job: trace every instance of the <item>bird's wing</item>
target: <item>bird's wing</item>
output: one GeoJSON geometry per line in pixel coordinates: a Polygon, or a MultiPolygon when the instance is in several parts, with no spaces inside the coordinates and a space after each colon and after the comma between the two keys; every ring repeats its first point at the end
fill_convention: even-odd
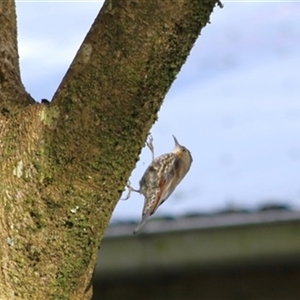
{"type": "Polygon", "coordinates": [[[156,195],[156,198],[152,207],[151,214],[149,215],[152,215],[162,203],[164,203],[172,193],[176,187],[177,185],[176,170],[176,166],[179,161],[177,156],[175,155],[173,156],[172,157],[172,163],[168,164],[165,171],[163,176],[160,178],[158,186],[158,191],[156,195]]]}
{"type": "Polygon", "coordinates": [[[135,229],[133,233],[135,234],[143,227],[147,220],[157,209],[171,194],[174,190],[177,184],[176,175],[176,167],[178,163],[178,157],[172,153],[168,153],[154,160],[152,164],[148,168],[142,178],[140,184],[143,186],[147,186],[147,190],[143,193],[145,197],[145,203],[144,203],[142,219],[141,221],[135,229]],[[158,162],[158,159],[167,161],[161,171],[161,166],[158,162]]]}

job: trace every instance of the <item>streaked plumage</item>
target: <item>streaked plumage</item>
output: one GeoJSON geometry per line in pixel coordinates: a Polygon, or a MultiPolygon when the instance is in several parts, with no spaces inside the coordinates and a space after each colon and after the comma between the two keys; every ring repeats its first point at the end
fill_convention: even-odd
{"type": "MultiPolygon", "coordinates": [[[[134,234],[138,232],[143,227],[147,220],[157,209],[172,193],[187,173],[189,171],[192,161],[192,157],[190,151],[178,143],[177,139],[173,136],[175,143],[175,147],[173,152],[161,155],[152,161],[152,162],[146,170],[140,181],[140,188],[137,192],[141,193],[145,198],[144,206],[142,215],[142,219],[138,226],[134,229],[134,234]]],[[[153,152],[153,148],[152,143],[149,147],[153,152]]]]}

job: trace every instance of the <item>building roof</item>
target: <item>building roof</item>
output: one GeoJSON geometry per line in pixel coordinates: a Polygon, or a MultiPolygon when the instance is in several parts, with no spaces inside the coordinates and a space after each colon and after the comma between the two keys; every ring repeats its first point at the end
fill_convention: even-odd
{"type": "Polygon", "coordinates": [[[144,276],[165,272],[204,268],[208,269],[222,267],[249,266],[278,263],[300,263],[300,211],[295,211],[282,207],[271,207],[255,211],[229,211],[211,215],[201,215],[171,219],[158,219],[147,223],[142,232],[133,237],[132,232],[136,224],[130,223],[123,223],[115,224],[109,227],[101,244],[97,267],[95,273],[95,277],[109,278],[127,276],[144,276]]]}

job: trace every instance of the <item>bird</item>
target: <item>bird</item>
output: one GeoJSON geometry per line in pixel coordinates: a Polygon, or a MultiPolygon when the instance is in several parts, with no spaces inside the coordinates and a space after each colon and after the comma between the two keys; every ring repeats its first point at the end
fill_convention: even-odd
{"type": "Polygon", "coordinates": [[[158,207],[166,201],[176,188],[188,172],[191,166],[193,160],[190,151],[185,147],[179,144],[179,143],[175,136],[173,135],[175,146],[172,152],[164,154],[154,159],[154,156],[153,138],[150,136],[149,142],[146,143],[152,153],[152,161],[144,173],[139,183],[139,190],[137,190],[128,185],[129,191],[127,200],[130,196],[131,191],[138,192],[144,196],[144,205],[142,213],[142,219],[132,233],[135,234],[142,229],[149,217],[155,213],[158,207]]]}

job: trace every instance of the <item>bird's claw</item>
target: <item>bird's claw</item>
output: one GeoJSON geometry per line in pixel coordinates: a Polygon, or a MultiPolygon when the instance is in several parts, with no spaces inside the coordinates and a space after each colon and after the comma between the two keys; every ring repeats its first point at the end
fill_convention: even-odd
{"type": "Polygon", "coordinates": [[[153,138],[151,134],[150,133],[148,141],[146,141],[146,144],[147,146],[150,150],[152,154],[152,159],[153,161],[155,157],[154,153],[153,138]]]}
{"type": "Polygon", "coordinates": [[[132,192],[138,192],[139,194],[139,190],[137,190],[132,187],[131,188],[131,184],[129,180],[127,184],[126,185],[126,186],[128,189],[128,193],[126,197],[125,198],[121,198],[121,200],[125,201],[129,199],[131,195],[132,192]]]}

